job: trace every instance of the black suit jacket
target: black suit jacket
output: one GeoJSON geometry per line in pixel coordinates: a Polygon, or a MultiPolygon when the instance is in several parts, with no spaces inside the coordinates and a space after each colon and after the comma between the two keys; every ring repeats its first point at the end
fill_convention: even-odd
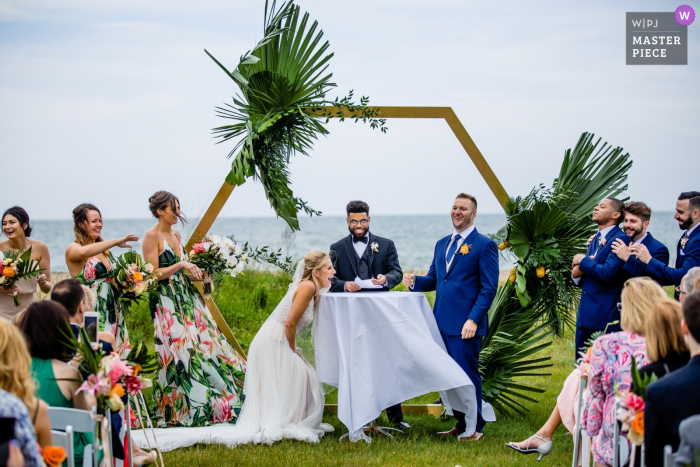
{"type": "Polygon", "coordinates": [[[678,448],[680,442],[679,435],[679,426],[682,421],[690,416],[700,414],[700,397],[697,397],[697,391],[700,386],[700,355],[692,358],[687,365],[675,371],[647,387],[644,416],[646,460],[646,465],[652,467],[663,466],[663,450],[665,445],[672,445],[675,452],[678,448]]]}
{"type": "MultiPolygon", "coordinates": [[[[391,290],[402,281],[403,274],[399,262],[397,251],[393,242],[385,238],[376,236],[369,232],[369,240],[363,256],[368,255],[370,273],[375,279],[380,273],[387,277],[386,289],[391,290]],[[378,252],[372,252],[371,244],[377,242],[378,252]]],[[[344,292],[345,282],[352,281],[359,276],[359,259],[353,246],[352,235],[348,236],[330,246],[330,251],[335,271],[336,269],[335,279],[330,289],[331,292],[344,292]]]]}

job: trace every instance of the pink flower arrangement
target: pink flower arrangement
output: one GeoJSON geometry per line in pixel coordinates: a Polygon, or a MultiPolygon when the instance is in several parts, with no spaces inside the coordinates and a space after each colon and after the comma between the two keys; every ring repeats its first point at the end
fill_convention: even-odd
{"type": "Polygon", "coordinates": [[[94,396],[95,396],[99,393],[105,388],[109,387],[109,385],[105,378],[95,374],[91,374],[81,385],[76,392],[76,394],[80,392],[85,392],[94,396]]]}
{"type": "Polygon", "coordinates": [[[141,378],[137,376],[130,376],[125,379],[125,383],[126,389],[129,394],[133,396],[139,393],[143,389],[144,385],[141,378]]]}
{"type": "Polygon", "coordinates": [[[622,404],[636,412],[640,412],[644,410],[645,406],[644,400],[636,394],[630,392],[630,393],[621,400],[622,404]]]}
{"type": "Polygon", "coordinates": [[[212,423],[223,423],[229,421],[231,417],[231,410],[230,403],[227,398],[219,397],[215,399],[213,406],[214,410],[213,409],[212,423]]]}
{"type": "Polygon", "coordinates": [[[109,364],[109,369],[111,381],[112,386],[118,382],[122,376],[131,376],[133,371],[132,367],[128,365],[125,361],[118,359],[113,359],[109,364]]]}
{"type": "Polygon", "coordinates": [[[199,254],[204,252],[206,249],[203,243],[198,243],[193,246],[193,250],[195,254],[199,254]]]}

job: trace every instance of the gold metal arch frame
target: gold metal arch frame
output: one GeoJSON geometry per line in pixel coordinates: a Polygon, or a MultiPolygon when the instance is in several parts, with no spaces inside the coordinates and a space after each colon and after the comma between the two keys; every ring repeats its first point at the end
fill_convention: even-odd
{"type": "MultiPolygon", "coordinates": [[[[504,206],[509,197],[502,185],[451,107],[373,107],[378,118],[444,119],[501,205],[504,206]]],[[[235,187],[234,185],[224,182],[186,244],[186,251],[190,251],[193,245],[204,237],[209,231],[235,187]]],[[[211,314],[222,332],[237,351],[245,358],[245,354],[233,334],[213,300],[209,298],[204,300],[211,314]]],[[[416,406],[416,411],[405,405],[406,412],[440,414],[443,406],[430,404],[426,406],[416,406]]],[[[335,118],[340,116],[338,107],[329,106],[324,108],[325,114],[331,114],[335,118]]],[[[359,111],[355,113],[343,110],[345,119],[361,115],[359,111]]],[[[201,293],[201,283],[196,283],[201,293]]]]}

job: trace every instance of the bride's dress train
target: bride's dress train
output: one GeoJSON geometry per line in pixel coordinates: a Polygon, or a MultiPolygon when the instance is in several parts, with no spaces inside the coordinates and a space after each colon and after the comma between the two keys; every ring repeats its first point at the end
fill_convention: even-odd
{"type": "MultiPolygon", "coordinates": [[[[249,349],[246,374],[243,392],[245,396],[243,406],[236,425],[222,424],[200,427],[183,427],[155,429],[156,438],[161,450],[167,451],[200,443],[214,443],[232,446],[251,443],[271,443],[286,438],[315,443],[326,433],[334,430],[332,426],[321,422],[325,403],[324,393],[314,368],[304,359],[290,348],[284,330],[284,325],[291,308],[294,293],[300,282],[303,269],[303,260],[297,269],[288,292],[257,333],[249,349]]],[[[313,298],[297,324],[297,335],[313,323],[313,298]]],[[[148,448],[147,437],[153,442],[150,430],[133,430],[131,435],[138,446],[148,448]]]]}

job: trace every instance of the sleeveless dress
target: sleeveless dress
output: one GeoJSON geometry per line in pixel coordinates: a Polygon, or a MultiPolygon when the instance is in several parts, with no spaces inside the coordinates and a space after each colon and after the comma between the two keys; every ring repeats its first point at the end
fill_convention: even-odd
{"type": "Polygon", "coordinates": [[[6,295],[0,293],[0,318],[3,318],[8,321],[12,321],[19,313],[27,309],[27,308],[34,300],[34,296],[37,289],[37,278],[32,278],[30,279],[21,279],[16,283],[19,288],[18,295],[20,299],[21,305],[20,307],[15,307],[13,297],[6,295]]]}
{"type": "Polygon", "coordinates": [[[116,298],[113,289],[108,281],[112,276],[114,257],[108,251],[109,267],[96,257],[91,257],[86,263],[77,278],[92,291],[95,311],[100,313],[100,330],[108,332],[115,336],[116,346],[115,350],[123,360],[127,357],[131,348],[127,329],[121,307],[116,298]]]}
{"type": "MultiPolygon", "coordinates": [[[[249,350],[244,390],[245,401],[235,426],[226,425],[198,428],[178,428],[155,431],[161,450],[167,451],[200,443],[213,443],[231,446],[252,443],[262,443],[271,444],[284,438],[316,443],[325,433],[335,431],[331,425],[322,423],[325,402],[324,393],[314,368],[302,357],[290,348],[285,332],[285,323],[290,311],[295,291],[301,281],[302,261],[288,292],[255,336],[249,350]]],[[[297,336],[312,324],[314,316],[314,301],[312,300],[297,323],[297,336]]],[[[135,442],[140,446],[146,446],[145,437],[139,431],[132,431],[135,442]]]]}
{"type": "MultiPolygon", "coordinates": [[[[58,386],[50,359],[41,359],[32,357],[31,371],[37,384],[37,397],[41,399],[51,407],[69,408],[73,408],[72,402],[65,397],[58,386]]],[[[92,434],[74,432],[73,437],[75,466],[83,466],[83,454],[85,446],[92,443],[92,434]]],[[[100,451],[100,456],[100,460],[102,456],[102,452],[100,451]]]]}
{"type": "MultiPolygon", "coordinates": [[[[157,293],[151,293],[149,299],[155,334],[155,346],[158,367],[153,382],[153,396],[156,403],[155,416],[158,427],[193,427],[225,422],[234,423],[241,409],[243,384],[246,370],[246,362],[230,345],[217,326],[197,289],[181,270],[160,282],[157,293]]],[[[164,251],[159,257],[159,267],[168,267],[186,258],[180,243],[178,253],[163,239],[164,251]]]]}

